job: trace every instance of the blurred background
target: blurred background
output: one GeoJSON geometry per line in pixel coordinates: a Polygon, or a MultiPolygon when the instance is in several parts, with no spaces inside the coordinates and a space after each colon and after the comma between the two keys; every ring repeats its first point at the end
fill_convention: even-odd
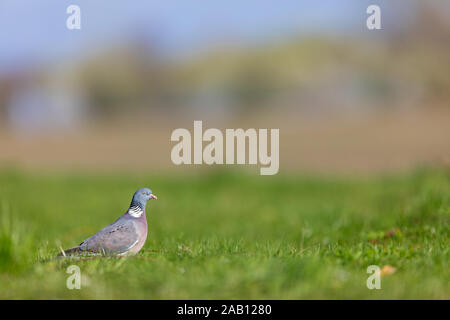
{"type": "Polygon", "coordinates": [[[204,127],[225,128],[280,128],[280,173],[293,171],[367,173],[403,170],[423,165],[450,165],[450,3],[446,1],[285,1],[276,4],[272,1],[175,2],[137,1],[50,1],[1,0],[0,5],[0,165],[39,169],[131,171],[192,170],[194,166],[177,167],[170,161],[170,135],[174,129],[182,127],[192,130],[194,120],[204,120],[204,127]],[[380,5],[382,30],[368,31],[366,9],[371,3],[380,5]],[[66,9],[71,3],[81,7],[81,30],[68,30],[66,9]]]}

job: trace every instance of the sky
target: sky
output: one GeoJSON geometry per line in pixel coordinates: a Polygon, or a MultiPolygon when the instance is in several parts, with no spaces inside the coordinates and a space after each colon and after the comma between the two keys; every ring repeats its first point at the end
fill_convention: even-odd
{"type": "MultiPolygon", "coordinates": [[[[285,0],[281,1],[253,0],[239,1],[235,0],[219,1],[169,1],[135,0],[131,2],[123,0],[38,0],[34,1],[18,0],[0,0],[0,73],[22,68],[35,64],[62,59],[70,59],[84,53],[122,41],[131,35],[136,35],[143,41],[156,46],[169,56],[181,56],[191,54],[203,48],[220,44],[238,45],[315,33],[326,33],[353,32],[364,29],[366,16],[365,9],[372,1],[350,0],[336,1],[332,0],[314,1],[285,0]],[[81,7],[81,30],[67,30],[66,25],[67,14],[66,9],[71,3],[81,7]]],[[[377,1],[386,6],[385,1],[377,1]]]]}

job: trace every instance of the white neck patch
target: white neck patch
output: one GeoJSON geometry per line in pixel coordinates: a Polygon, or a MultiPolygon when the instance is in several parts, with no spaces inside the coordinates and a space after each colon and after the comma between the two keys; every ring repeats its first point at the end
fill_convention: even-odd
{"type": "Polygon", "coordinates": [[[133,206],[128,209],[128,214],[132,216],[133,217],[138,218],[142,215],[144,211],[138,206],[133,206]]]}

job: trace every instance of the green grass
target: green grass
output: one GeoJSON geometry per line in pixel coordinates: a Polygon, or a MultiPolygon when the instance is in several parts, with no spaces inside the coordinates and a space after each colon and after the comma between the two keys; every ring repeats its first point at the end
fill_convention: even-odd
{"type": "Polygon", "coordinates": [[[218,298],[315,299],[319,298],[408,299],[450,299],[449,243],[450,183],[448,172],[428,169],[405,174],[368,178],[333,178],[320,176],[292,175],[263,176],[225,172],[185,176],[165,175],[149,176],[58,174],[34,173],[12,170],[0,170],[0,298],[46,298],[151,299],[218,298]],[[75,245],[114,220],[126,210],[133,192],[141,186],[149,186],[160,199],[148,205],[149,236],[142,252],[133,257],[119,259],[108,257],[85,260],[54,259],[60,245],[65,248],[75,245]],[[369,290],[366,286],[368,265],[393,266],[397,272],[381,277],[381,290],[369,290]],[[82,274],[82,290],[66,289],[67,267],[73,264],[79,266],[82,274]]]}

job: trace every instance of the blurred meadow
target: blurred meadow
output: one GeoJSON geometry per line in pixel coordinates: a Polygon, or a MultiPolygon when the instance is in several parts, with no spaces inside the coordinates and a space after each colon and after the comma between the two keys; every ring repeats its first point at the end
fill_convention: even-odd
{"type": "Polygon", "coordinates": [[[92,299],[309,299],[450,299],[449,242],[450,186],[448,173],[437,170],[419,170],[411,174],[373,179],[339,179],[304,175],[276,176],[270,179],[256,175],[223,173],[186,177],[160,175],[119,175],[96,177],[15,172],[1,173],[2,224],[0,231],[0,298],[63,299],[87,298],[92,299]],[[55,259],[60,247],[72,247],[97,231],[127,209],[128,198],[138,186],[151,183],[159,199],[148,204],[149,236],[143,250],[137,256],[126,258],[109,258],[55,259]],[[366,286],[366,269],[370,264],[382,267],[381,290],[369,290],[366,286]],[[66,285],[66,268],[75,263],[81,270],[81,290],[67,290],[66,285]]]}
{"type": "Polygon", "coordinates": [[[450,133],[450,5],[443,1],[380,1],[382,30],[369,31],[366,27],[366,7],[374,1],[286,1],[282,4],[266,1],[189,4],[176,1],[171,4],[142,1],[40,1],[3,0],[0,4],[0,299],[123,299],[238,298],[299,299],[449,299],[450,133]],[[170,159],[172,130],[179,128],[193,129],[193,120],[202,120],[206,128],[280,128],[280,172],[274,176],[260,176],[257,166],[175,166],[170,159]],[[131,258],[54,259],[60,247],[72,247],[125,213],[133,192],[146,185],[160,198],[148,205],[149,236],[142,252],[131,258]],[[82,290],[66,289],[66,268],[73,263],[81,267],[82,290]],[[366,284],[368,265],[379,265],[382,269],[382,290],[368,290],[366,284]],[[81,30],[66,29],[66,8],[73,3],[81,7],[81,30]]]}

